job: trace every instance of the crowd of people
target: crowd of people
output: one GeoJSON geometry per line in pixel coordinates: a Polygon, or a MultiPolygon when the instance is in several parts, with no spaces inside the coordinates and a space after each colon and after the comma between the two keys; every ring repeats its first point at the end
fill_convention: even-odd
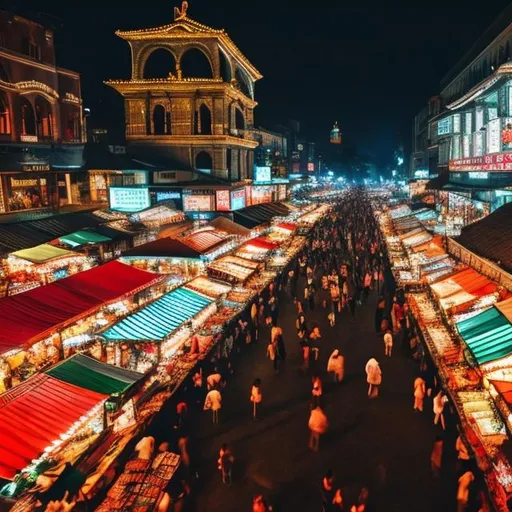
{"type": "MultiPolygon", "coordinates": [[[[324,334],[318,319],[323,317],[332,328],[343,322],[357,322],[360,317],[359,310],[368,301],[372,293],[377,300],[375,315],[376,351],[361,369],[366,375],[368,400],[379,400],[379,390],[385,377],[379,361],[379,338],[383,340],[385,358],[406,357],[418,368],[412,387],[411,406],[419,413],[425,413],[425,400],[432,399],[435,428],[440,430],[431,458],[434,479],[440,471],[446,424],[445,409],[446,400],[437,382],[434,365],[429,360],[419,340],[419,334],[409,322],[404,292],[395,289],[389,274],[385,249],[369,198],[363,189],[351,189],[333,203],[331,211],[311,229],[304,248],[282,273],[253,301],[241,315],[219,334],[214,352],[208,360],[200,364],[182,388],[177,390],[170,415],[172,429],[157,427],[158,434],[182,456],[182,477],[173,479],[175,510],[192,493],[200,477],[204,460],[198,455],[193,434],[198,415],[211,411],[213,428],[222,423],[223,394],[235,370],[237,356],[243,352],[245,346],[259,344],[258,350],[265,351],[270,371],[278,377],[286,373],[286,358],[293,350],[300,354],[302,378],[311,380],[308,427],[310,432],[308,448],[314,453],[322,449],[322,438],[329,430],[329,416],[324,401],[324,385],[329,380],[337,386],[344,386],[346,354],[338,347],[321,357],[324,334]],[[296,312],[295,332],[285,331],[280,313],[283,300],[293,305],[296,312]],[[392,349],[399,344],[401,354],[392,349]]],[[[318,510],[329,511],[362,512],[372,510],[373,487],[362,485],[356,499],[346,493],[343,482],[337,482],[332,471],[328,468],[319,486],[318,510]]],[[[265,416],[265,390],[269,389],[261,375],[253,375],[247,394],[247,420],[257,421],[265,416]]],[[[458,493],[460,511],[474,509],[468,508],[474,474],[468,475],[470,461],[461,438],[456,440],[460,463],[458,469],[462,480],[458,493]]],[[[227,487],[237,480],[237,462],[235,450],[226,442],[219,446],[217,461],[220,481],[227,487]]],[[[266,496],[258,494],[252,500],[252,512],[268,512],[272,509],[266,496]]],[[[379,465],[380,483],[385,482],[386,468],[379,465]]]]}

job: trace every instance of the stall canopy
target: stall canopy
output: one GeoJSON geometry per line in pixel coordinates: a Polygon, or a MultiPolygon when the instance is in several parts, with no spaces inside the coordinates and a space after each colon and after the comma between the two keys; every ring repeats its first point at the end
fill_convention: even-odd
{"type": "Polygon", "coordinates": [[[512,325],[505,315],[501,313],[497,307],[493,307],[481,313],[457,324],[458,331],[479,364],[482,364],[497,360],[512,354],[512,325]]]}
{"type": "Polygon", "coordinates": [[[493,293],[497,290],[498,286],[472,268],[468,268],[451,275],[432,285],[433,290],[439,298],[443,299],[454,295],[454,294],[463,292],[476,298],[493,293]]]}
{"type": "Polygon", "coordinates": [[[214,228],[227,233],[238,236],[247,236],[250,234],[250,230],[247,228],[230,220],[230,219],[220,216],[222,217],[218,217],[209,223],[209,226],[214,227],[214,228]]]}
{"type": "Polygon", "coordinates": [[[508,381],[494,380],[490,380],[490,381],[501,395],[505,401],[509,406],[512,406],[512,382],[508,381]]]}
{"type": "Polygon", "coordinates": [[[2,419],[0,433],[0,478],[11,479],[41,454],[49,446],[85,415],[107,398],[106,394],[94,392],[62,381],[45,374],[39,374],[0,396],[0,414],[2,419]]]}
{"type": "Polygon", "coordinates": [[[128,250],[123,253],[123,257],[147,258],[151,257],[156,258],[172,258],[195,259],[200,259],[201,253],[188,245],[177,239],[165,237],[138,246],[128,250]]]}
{"type": "Polygon", "coordinates": [[[42,244],[35,247],[14,252],[12,255],[16,257],[30,262],[36,264],[41,264],[56,259],[74,256],[78,255],[75,252],[47,244],[42,244]]]}
{"type": "Polygon", "coordinates": [[[162,279],[159,275],[137,269],[114,260],[106,264],[38,288],[33,289],[21,294],[0,300],[0,353],[4,353],[43,338],[59,328],[93,312],[104,304],[122,299],[126,295],[132,294],[162,279]]]}
{"type": "Polygon", "coordinates": [[[226,243],[228,239],[217,232],[212,228],[193,233],[183,238],[182,241],[191,248],[202,253],[206,253],[214,250],[226,243]]]}
{"type": "Polygon", "coordinates": [[[91,212],[77,212],[73,213],[52,216],[45,218],[36,220],[21,222],[0,224],[0,255],[4,255],[30,247],[49,242],[74,231],[103,224],[109,220],[100,217],[91,212]]]}
{"type": "Polygon", "coordinates": [[[275,217],[282,217],[290,215],[290,208],[282,203],[265,203],[248,207],[234,212],[234,218],[235,222],[247,228],[251,229],[259,225],[269,223],[275,217]]]}
{"type": "Polygon", "coordinates": [[[134,384],[144,378],[143,374],[106,364],[81,354],[77,354],[46,371],[46,374],[56,378],[64,382],[95,392],[111,395],[123,393],[134,384]]]}
{"type": "Polygon", "coordinates": [[[507,203],[496,210],[491,214],[478,221],[463,228],[461,234],[457,239],[458,242],[471,251],[492,261],[500,262],[500,265],[509,272],[512,272],[512,224],[510,220],[512,217],[512,203],[507,203]]]}
{"type": "Polygon", "coordinates": [[[251,240],[244,245],[252,247],[254,248],[268,251],[273,250],[274,250],[279,246],[261,237],[259,237],[251,240]]]}
{"type": "Polygon", "coordinates": [[[214,301],[204,296],[187,289],[180,288],[169,293],[135,313],[125,318],[105,331],[101,336],[107,341],[162,341],[170,335],[180,326],[191,319],[214,301]]]}
{"type": "Polygon", "coordinates": [[[284,230],[292,232],[296,230],[296,224],[292,223],[281,223],[277,224],[277,227],[284,230]]]}
{"type": "Polygon", "coordinates": [[[71,247],[79,247],[84,245],[93,244],[98,244],[112,242],[112,240],[109,236],[102,235],[91,230],[80,230],[73,233],[64,236],[59,238],[59,242],[60,242],[71,247]]]}

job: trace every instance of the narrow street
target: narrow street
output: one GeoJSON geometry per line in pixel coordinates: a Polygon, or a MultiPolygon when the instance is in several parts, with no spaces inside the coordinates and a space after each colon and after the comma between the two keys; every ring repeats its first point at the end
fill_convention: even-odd
{"type": "Polygon", "coordinates": [[[322,476],[329,469],[333,470],[337,485],[343,486],[345,505],[349,506],[356,500],[361,488],[367,485],[371,490],[371,510],[404,511],[430,511],[442,505],[433,489],[430,476],[430,452],[437,432],[432,423],[432,402],[427,398],[423,414],[413,411],[412,383],[416,375],[417,363],[406,359],[400,351],[399,341],[395,340],[394,354],[390,359],[385,358],[382,337],[374,331],[374,314],[377,296],[373,291],[367,304],[357,308],[355,322],[346,309],[334,329],[327,322],[327,312],[317,307],[314,313],[306,312],[308,320],[319,323],[322,333],[319,373],[323,379],[325,410],[330,422],[330,430],[321,440],[319,454],[308,450],[309,401],[311,394],[311,377],[300,373],[301,358],[295,333],[296,308],[289,296],[282,295],[279,322],[283,329],[287,352],[286,366],[280,375],[275,374],[270,360],[265,357],[268,331],[262,328],[259,343],[248,346],[235,358],[235,372],[223,392],[223,406],[218,427],[211,424],[211,411],[202,411],[196,426],[201,454],[201,486],[193,493],[195,501],[188,509],[199,511],[250,511],[252,496],[262,492],[277,511],[315,511],[321,509],[320,490],[322,476]],[[370,357],[376,357],[381,364],[383,379],[379,397],[373,401],[367,398],[365,364],[370,357]],[[236,457],[231,487],[223,486],[216,462],[221,443],[228,443],[236,457]],[[345,357],[345,382],[335,385],[326,374],[327,361],[334,348],[340,348],[345,357]],[[251,419],[252,408],[249,398],[252,382],[257,377],[262,379],[263,402],[259,420],[251,419]],[[386,475],[385,486],[378,484],[383,467],[386,475]]]}

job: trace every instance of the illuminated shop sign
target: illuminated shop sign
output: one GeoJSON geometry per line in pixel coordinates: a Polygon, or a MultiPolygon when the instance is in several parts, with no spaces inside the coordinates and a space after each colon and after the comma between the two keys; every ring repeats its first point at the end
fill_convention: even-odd
{"type": "Polygon", "coordinates": [[[38,138],[37,135],[21,135],[20,138],[21,142],[38,142],[38,138]]]}
{"type": "Polygon", "coordinates": [[[19,179],[11,178],[11,186],[16,188],[23,187],[32,187],[42,185],[46,185],[46,179],[19,179]]]}
{"type": "Polygon", "coordinates": [[[240,209],[245,208],[246,204],[245,192],[244,188],[239,190],[231,191],[231,210],[236,210],[240,209]]]}
{"type": "Polygon", "coordinates": [[[181,192],[177,191],[160,191],[156,192],[156,201],[159,202],[169,200],[181,200],[181,192]]]}
{"type": "Polygon", "coordinates": [[[489,174],[488,172],[484,172],[479,171],[475,172],[468,172],[468,177],[471,179],[483,179],[485,180],[489,178],[489,174]]]}
{"type": "Polygon", "coordinates": [[[414,177],[417,178],[428,178],[429,176],[429,170],[427,169],[418,169],[414,171],[414,177]]]}
{"type": "Polygon", "coordinates": [[[512,171],[512,152],[508,152],[506,153],[500,153],[475,157],[452,160],[449,163],[449,167],[450,171],[505,171],[507,172],[512,171]]]}
{"type": "Polygon", "coordinates": [[[274,190],[274,186],[252,186],[252,205],[263,203],[272,202],[272,194],[274,190]]]}
{"type": "Polygon", "coordinates": [[[214,209],[212,203],[213,196],[209,195],[189,195],[183,197],[183,203],[184,211],[210,211],[214,209]]]}
{"type": "Polygon", "coordinates": [[[254,181],[257,182],[267,182],[271,181],[271,167],[267,166],[257,166],[255,167],[254,176],[254,181]]]}
{"type": "Polygon", "coordinates": [[[315,170],[315,168],[314,163],[310,162],[308,164],[308,171],[310,172],[314,172],[315,170]]]}
{"type": "Polygon", "coordinates": [[[281,200],[285,200],[287,196],[287,189],[286,185],[278,185],[278,199],[281,200]]]}
{"type": "Polygon", "coordinates": [[[220,211],[229,211],[230,209],[230,195],[229,190],[217,190],[216,193],[216,198],[217,210],[220,211]]]}
{"type": "Polygon", "coordinates": [[[39,163],[37,164],[21,164],[21,167],[22,171],[27,172],[42,172],[49,171],[50,167],[48,163],[39,163]]]}
{"type": "Polygon", "coordinates": [[[150,206],[150,194],[148,188],[116,187],[111,187],[109,190],[109,203],[111,209],[124,212],[137,212],[147,208],[150,206]]]}

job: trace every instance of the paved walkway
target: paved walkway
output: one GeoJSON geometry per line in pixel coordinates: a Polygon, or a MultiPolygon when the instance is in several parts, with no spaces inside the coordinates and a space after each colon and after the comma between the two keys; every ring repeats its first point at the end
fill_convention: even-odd
{"type": "Polygon", "coordinates": [[[324,384],[325,411],[330,421],[330,430],[321,440],[319,454],[308,450],[309,401],[311,394],[311,379],[300,373],[301,360],[295,329],[296,308],[290,297],[282,298],[279,325],[283,328],[288,357],[284,371],[276,376],[269,360],[265,358],[268,330],[261,330],[261,342],[246,347],[235,359],[235,375],[231,377],[224,391],[219,426],[211,425],[211,411],[203,411],[196,427],[201,456],[201,486],[194,491],[194,501],[187,509],[197,511],[251,511],[252,495],[263,492],[277,511],[320,511],[320,480],[327,469],[333,469],[338,484],[344,487],[346,505],[352,504],[363,485],[371,489],[372,510],[397,512],[447,510],[433,491],[430,475],[430,454],[436,431],[432,423],[432,403],[426,399],[424,414],[413,412],[412,384],[417,372],[417,364],[406,359],[400,352],[399,343],[395,340],[395,352],[391,359],[385,359],[382,338],[374,332],[375,291],[367,303],[357,309],[355,322],[345,310],[334,329],[327,324],[327,312],[317,308],[314,313],[307,313],[308,321],[314,320],[320,325],[323,335],[319,368],[324,384]],[[236,457],[232,487],[223,486],[216,464],[220,445],[226,441],[231,447],[236,457]],[[383,379],[379,398],[368,400],[364,367],[369,357],[376,357],[381,364],[383,379]],[[335,348],[340,348],[345,357],[345,382],[337,385],[329,381],[326,372],[327,359],[335,348]],[[261,377],[263,398],[260,419],[252,420],[252,405],[249,400],[251,385],[256,377],[261,377]],[[384,466],[387,477],[385,487],[378,491],[378,465],[384,466]]]}

